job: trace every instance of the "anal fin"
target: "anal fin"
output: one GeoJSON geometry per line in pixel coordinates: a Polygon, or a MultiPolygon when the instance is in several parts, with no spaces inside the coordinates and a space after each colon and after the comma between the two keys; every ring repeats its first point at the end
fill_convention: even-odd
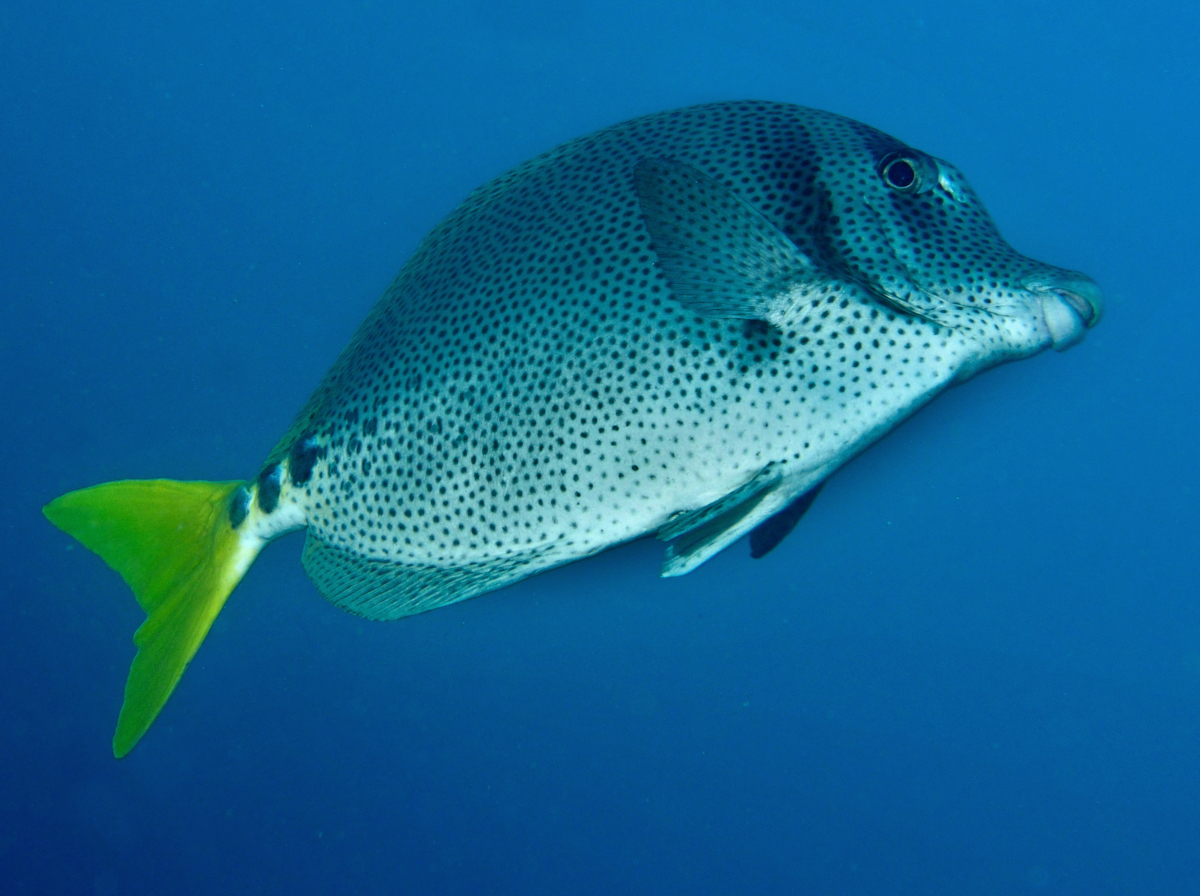
{"type": "Polygon", "coordinates": [[[393,620],[420,613],[463,600],[512,584],[551,565],[544,562],[543,552],[534,551],[488,562],[451,567],[415,564],[365,557],[328,543],[310,528],[308,532],[302,557],[304,568],[322,595],[332,603],[354,614],[373,620],[393,620]]]}

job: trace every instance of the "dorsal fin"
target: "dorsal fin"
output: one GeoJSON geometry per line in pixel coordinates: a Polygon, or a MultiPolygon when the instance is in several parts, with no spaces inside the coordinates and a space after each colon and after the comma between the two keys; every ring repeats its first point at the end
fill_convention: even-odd
{"type": "Polygon", "coordinates": [[[828,289],[831,282],[780,229],[725,185],[686,164],[668,159],[650,158],[635,165],[634,179],[641,210],[662,270],[676,299],[692,310],[708,317],[762,320],[779,327],[800,308],[828,289]]]}

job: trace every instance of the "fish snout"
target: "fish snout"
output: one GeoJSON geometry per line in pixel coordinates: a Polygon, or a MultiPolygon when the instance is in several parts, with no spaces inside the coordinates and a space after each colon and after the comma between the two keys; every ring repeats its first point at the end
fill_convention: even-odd
{"type": "Polygon", "coordinates": [[[1046,327],[1056,351],[1063,351],[1081,341],[1089,328],[1095,326],[1103,315],[1103,298],[1099,286],[1089,277],[1078,272],[1062,271],[1049,276],[1044,275],[1030,279],[1026,284],[1027,288],[1038,297],[1046,327]]]}

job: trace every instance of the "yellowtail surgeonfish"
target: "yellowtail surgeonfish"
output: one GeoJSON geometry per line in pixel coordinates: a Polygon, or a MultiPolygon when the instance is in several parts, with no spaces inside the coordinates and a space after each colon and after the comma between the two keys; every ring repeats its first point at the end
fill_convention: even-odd
{"type": "Polygon", "coordinates": [[[753,556],[764,555],[789,533],[829,475],[945,389],[997,364],[1076,344],[1101,315],[1101,293],[1091,278],[1024,257],[1007,244],[958,169],[863,124],[824,111],[767,102],[729,102],[659,113],[614,126],[549,151],[476,190],[423,240],[252,480],[227,482],[119,481],[71,492],[47,504],[45,515],[123,575],[145,612],[114,738],[115,755],[128,754],[161,710],[231,591],[268,541],[305,527],[304,568],[327,600],[368,619],[395,619],[462,600],[649,534],[668,542],[662,575],[682,575],[748,532],[753,556]]]}

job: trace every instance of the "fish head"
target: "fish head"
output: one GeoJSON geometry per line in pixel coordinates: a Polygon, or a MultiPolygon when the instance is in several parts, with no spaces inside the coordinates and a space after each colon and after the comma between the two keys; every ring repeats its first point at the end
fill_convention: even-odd
{"type": "Polygon", "coordinates": [[[1046,264],[1020,254],[1004,239],[980,199],[957,167],[865,126],[859,126],[858,141],[847,141],[820,166],[829,212],[822,248],[827,263],[886,306],[955,331],[974,344],[973,361],[964,367],[960,380],[995,364],[1029,356],[1051,347],[1060,351],[1078,343],[1103,314],[1103,299],[1098,285],[1086,275],[1046,264]]]}

